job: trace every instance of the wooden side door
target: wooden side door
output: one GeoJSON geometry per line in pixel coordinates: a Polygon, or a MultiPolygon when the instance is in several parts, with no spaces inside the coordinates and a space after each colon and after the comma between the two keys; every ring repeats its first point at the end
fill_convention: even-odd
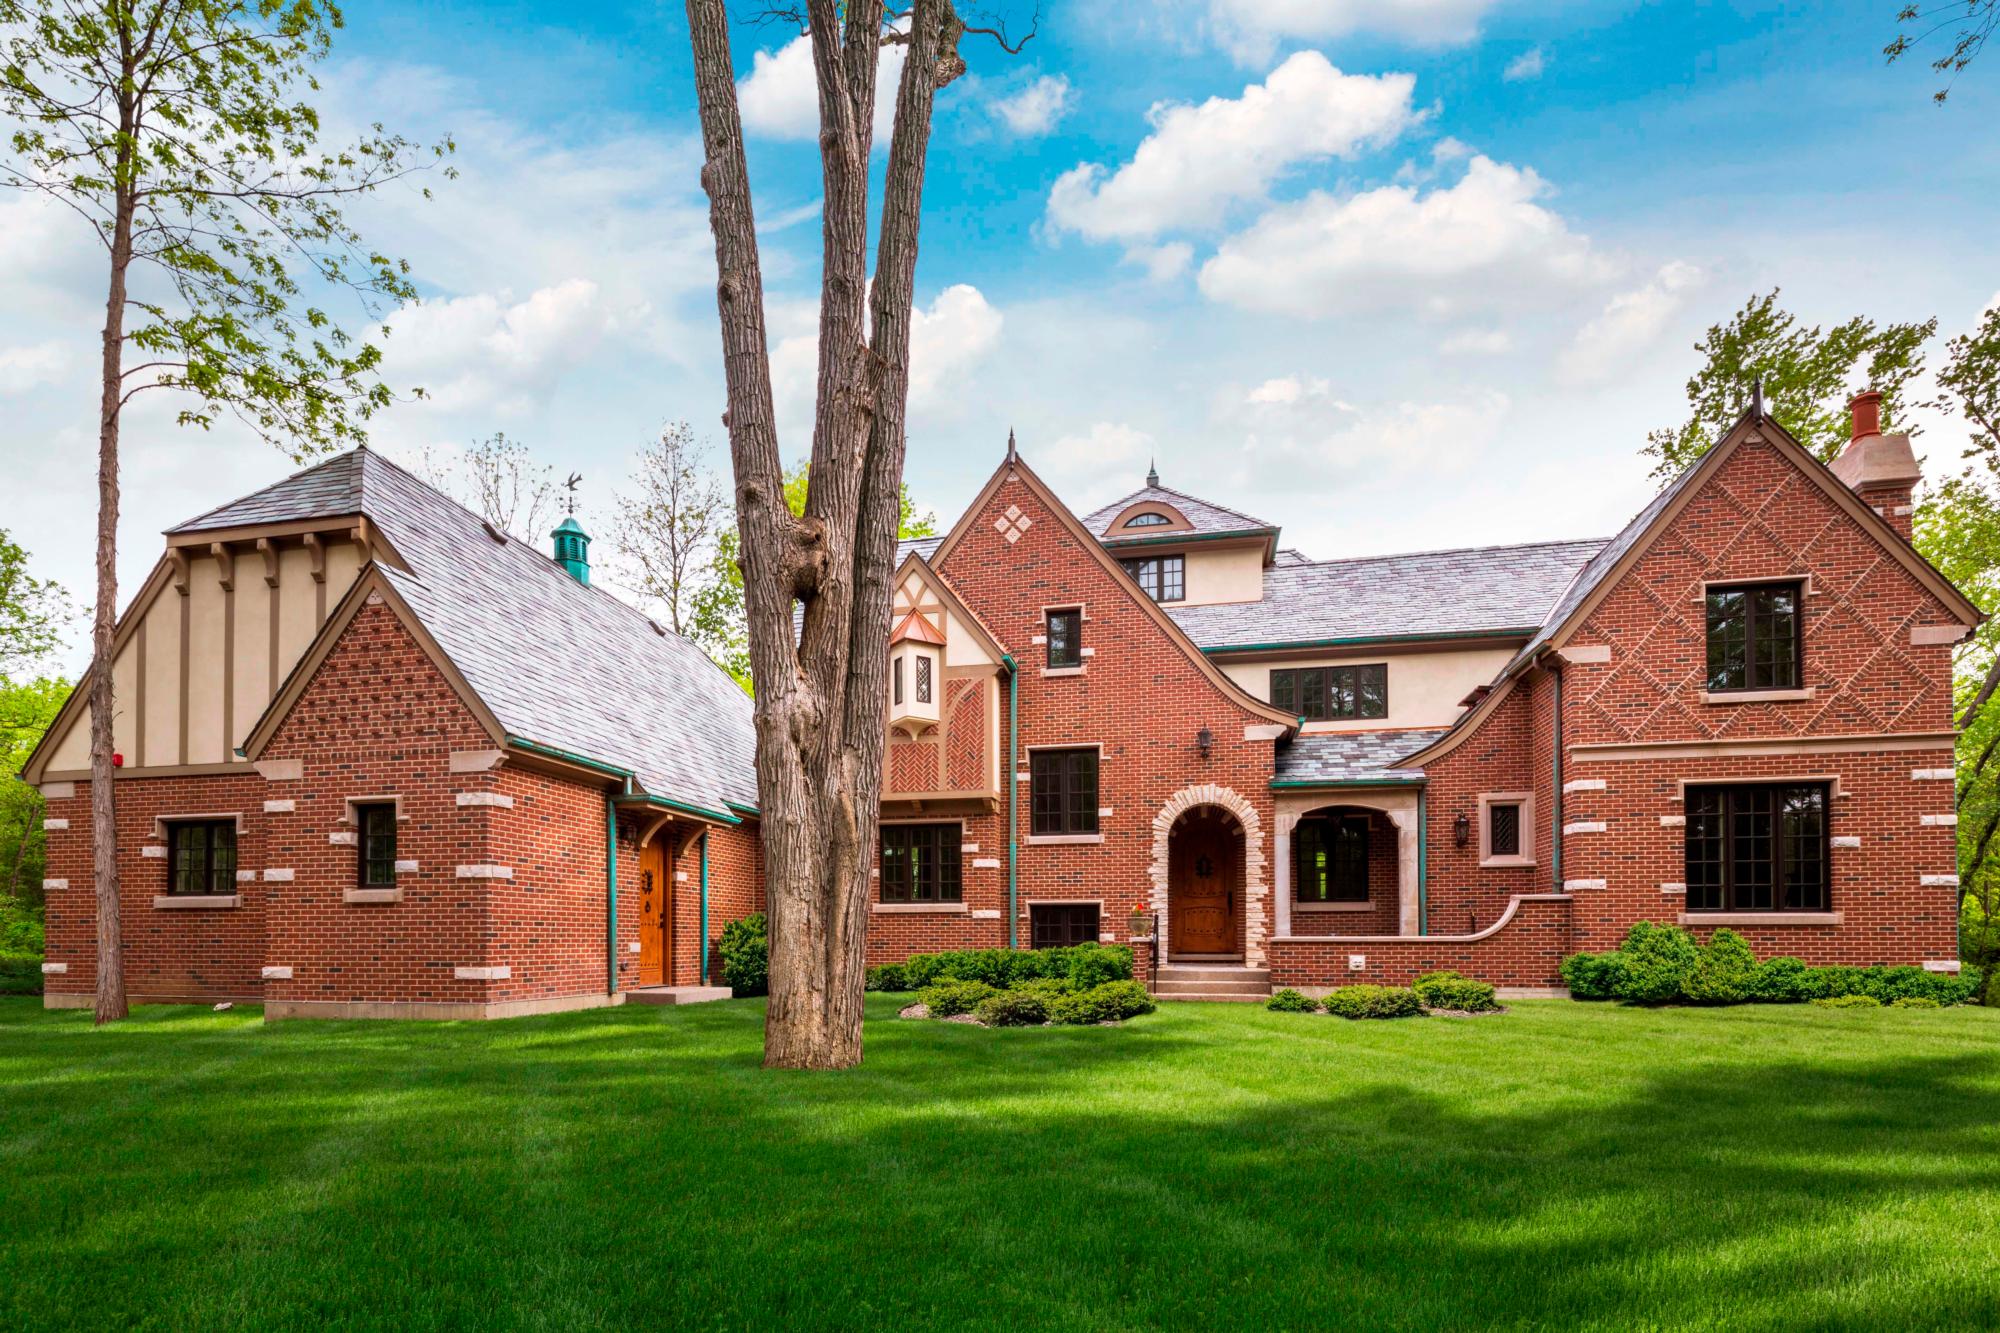
{"type": "Polygon", "coordinates": [[[1221,812],[1204,809],[1188,812],[1173,831],[1169,859],[1169,954],[1237,954],[1240,950],[1238,915],[1241,908],[1240,873],[1242,858],[1241,834],[1233,819],[1221,812]]]}
{"type": "Polygon", "coordinates": [[[666,985],[666,944],[669,888],[665,840],[656,836],[640,852],[640,907],[637,931],[640,945],[637,984],[641,986],[666,985]]]}

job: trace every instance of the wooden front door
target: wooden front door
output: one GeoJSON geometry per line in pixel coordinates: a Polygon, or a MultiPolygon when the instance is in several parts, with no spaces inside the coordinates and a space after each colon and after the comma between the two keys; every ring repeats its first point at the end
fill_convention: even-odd
{"type": "Polygon", "coordinates": [[[1242,830],[1233,817],[1220,810],[1204,807],[1184,814],[1170,833],[1169,868],[1169,954],[1238,954],[1241,950],[1239,921],[1243,848],[1242,830]]]}
{"type": "Polygon", "coordinates": [[[641,986],[666,985],[667,934],[669,889],[665,840],[657,836],[640,851],[640,908],[638,926],[639,958],[637,984],[641,986]]]}

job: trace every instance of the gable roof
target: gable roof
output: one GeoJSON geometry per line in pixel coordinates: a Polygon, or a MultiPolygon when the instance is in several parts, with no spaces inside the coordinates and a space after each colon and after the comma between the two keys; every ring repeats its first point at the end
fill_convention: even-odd
{"type": "Polygon", "coordinates": [[[601,589],[580,583],[541,551],[511,536],[495,537],[483,519],[373,451],[358,449],[182,525],[182,532],[359,511],[378,527],[410,566],[406,571],[378,561],[371,567],[512,741],[560,751],[631,773],[644,792],[728,818],[729,808],[755,809],[753,702],[734,681],[696,647],[601,589]]]}
{"type": "MultiPolygon", "coordinates": [[[[946,579],[922,556],[913,552],[900,557],[893,583],[899,588],[908,576],[915,575],[936,596],[951,615],[972,631],[975,640],[986,656],[1001,664],[1012,659],[1010,652],[988,625],[957,593],[946,579]]],[[[932,550],[942,538],[924,539],[932,543],[932,550]]],[[[921,621],[922,617],[913,611],[910,616],[921,621]]]]}
{"type": "Polygon", "coordinates": [[[1437,728],[1306,734],[1299,735],[1278,747],[1272,786],[1383,784],[1414,784],[1424,781],[1423,769],[1399,764],[1400,757],[1441,734],[1437,728]]]}
{"type": "Polygon", "coordinates": [[[1261,601],[1168,608],[1170,616],[1205,650],[1210,652],[1288,646],[1333,645],[1357,641],[1530,634],[1542,625],[1577,573],[1604,545],[1602,538],[1435,551],[1323,561],[1285,560],[1264,569],[1261,601]]]}
{"type": "Polygon", "coordinates": [[[1214,664],[1158,604],[1139,590],[1102,543],[1021,458],[1010,439],[1008,454],[927,558],[933,566],[940,566],[970,530],[972,524],[1006,480],[1014,477],[1026,485],[1070,536],[1165,634],[1224,696],[1245,710],[1292,730],[1299,724],[1296,716],[1258,699],[1214,664]]]}
{"type": "Polygon", "coordinates": [[[1158,540],[1171,536],[1269,535],[1275,537],[1277,525],[1152,482],[1131,494],[1084,517],[1081,524],[1097,539],[1114,545],[1126,542],[1158,540]],[[1175,533],[1140,531],[1113,537],[1107,535],[1119,516],[1133,506],[1146,503],[1168,505],[1188,520],[1189,528],[1175,533]]]}

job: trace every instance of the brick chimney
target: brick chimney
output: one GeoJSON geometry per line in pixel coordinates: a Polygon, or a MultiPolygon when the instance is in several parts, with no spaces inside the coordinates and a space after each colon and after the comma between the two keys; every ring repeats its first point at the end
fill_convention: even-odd
{"type": "Polygon", "coordinates": [[[1853,429],[1850,443],[1830,466],[1835,475],[1888,521],[1907,540],[1912,537],[1913,492],[1922,475],[1907,433],[1883,433],[1881,429],[1881,393],[1871,390],[1856,395],[1849,403],[1853,429]]]}

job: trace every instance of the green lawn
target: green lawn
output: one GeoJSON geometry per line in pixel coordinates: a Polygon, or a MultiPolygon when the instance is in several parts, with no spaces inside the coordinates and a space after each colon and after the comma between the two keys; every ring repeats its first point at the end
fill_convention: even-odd
{"type": "Polygon", "coordinates": [[[1805,1007],[1648,1011],[1550,1001],[1518,1003],[1503,1017],[1366,1023],[1232,1006],[1170,1005],[1121,1029],[995,1030],[893,1019],[893,1002],[872,996],[866,1067],[840,1076],[761,1071],[759,1003],[624,1009],[482,1024],[263,1023],[255,1010],[143,1009],[128,1024],[93,1032],[86,1013],[0,1000],[0,1326],[733,1328],[1002,1326],[1220,1328],[1559,1326],[1968,1327],[2000,1323],[2000,1011],[1828,1011],[1805,1007]]]}

